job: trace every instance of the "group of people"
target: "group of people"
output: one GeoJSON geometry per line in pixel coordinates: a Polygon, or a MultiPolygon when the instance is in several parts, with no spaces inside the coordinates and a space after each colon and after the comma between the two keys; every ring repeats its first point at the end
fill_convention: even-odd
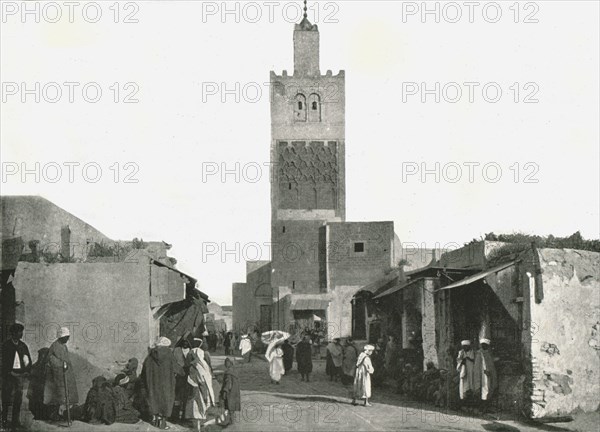
{"type": "MultiPolygon", "coordinates": [[[[364,400],[364,406],[372,406],[369,402],[371,395],[371,375],[375,372],[371,359],[375,346],[368,344],[363,347],[363,351],[359,354],[351,338],[347,338],[343,347],[340,339],[336,338],[327,346],[327,355],[326,372],[332,382],[339,380],[346,385],[353,384],[352,395],[352,404],[356,405],[358,400],[364,400]]],[[[294,346],[285,338],[274,339],[268,345],[265,356],[269,364],[269,372],[272,384],[279,384],[282,376],[289,373],[293,366],[294,352],[296,359],[298,370],[301,376],[301,381],[309,382],[313,367],[313,344],[310,333],[304,333],[301,340],[294,346]]]]}
{"type": "MultiPolygon", "coordinates": [[[[70,336],[69,328],[59,328],[56,339],[50,346],[39,351],[38,360],[34,365],[27,345],[22,341],[24,326],[16,322],[9,329],[10,338],[2,345],[2,428],[9,428],[8,417],[12,411],[12,427],[19,427],[23,391],[26,379],[31,378],[28,394],[30,409],[36,419],[77,419],[92,423],[110,424],[115,422],[135,423],[143,417],[158,428],[167,429],[166,418],[176,421],[192,420],[197,431],[206,419],[208,409],[219,404],[223,410],[219,420],[221,424],[233,421],[234,413],[241,410],[239,379],[235,371],[235,361],[226,357],[221,390],[217,398],[213,390],[214,371],[204,338],[183,337],[172,350],[171,341],[164,337],[159,338],[144,360],[140,376],[137,375],[138,359],[132,358],[114,379],[108,380],[101,376],[95,378],[82,406],[78,405],[79,399],[75,375],[67,346],[70,336]]],[[[497,387],[497,376],[488,338],[480,338],[477,352],[472,349],[470,340],[463,340],[457,358],[456,379],[430,362],[422,369],[423,359],[418,350],[401,350],[392,335],[384,348],[381,343],[365,345],[361,354],[350,338],[346,338],[343,345],[338,337],[327,345],[326,372],[331,381],[340,381],[345,385],[352,385],[352,404],[363,398],[365,406],[370,406],[371,376],[375,382],[378,374],[387,373],[397,379],[398,392],[445,407],[449,388],[457,390],[462,408],[480,407],[485,410],[497,387]]],[[[291,371],[295,357],[302,381],[309,382],[313,367],[313,342],[310,333],[305,332],[299,343],[292,345],[287,337],[274,339],[267,345],[265,356],[269,364],[269,372],[272,384],[279,384],[283,376],[291,371]]],[[[236,336],[232,332],[225,334],[223,345],[228,356],[238,348],[245,362],[250,361],[253,344],[249,334],[242,335],[238,347],[236,336]]]]}
{"type": "Polygon", "coordinates": [[[17,429],[21,425],[20,416],[25,380],[30,379],[28,394],[29,408],[36,420],[79,420],[94,424],[136,423],[144,419],[160,429],[168,429],[167,420],[178,421],[191,420],[195,430],[199,431],[209,408],[217,405],[222,408],[217,422],[223,426],[233,421],[235,414],[241,410],[240,386],[234,360],[228,356],[225,360],[225,371],[220,371],[222,385],[218,396],[213,390],[213,371],[210,355],[203,349],[205,342],[202,338],[183,337],[173,350],[169,338],[160,337],[149,351],[138,377],[137,371],[139,361],[135,358],[130,359],[113,380],[100,375],[93,379],[84,404],[80,405],[75,373],[67,345],[70,335],[68,327],[59,329],[56,340],[47,348],[40,350],[37,363],[33,365],[29,348],[22,340],[24,329],[23,324],[15,323],[9,329],[10,337],[2,346],[2,430],[17,429]]]}
{"type": "Polygon", "coordinates": [[[495,366],[495,362],[490,349],[491,340],[487,338],[481,338],[479,341],[480,349],[474,354],[470,340],[462,340],[461,347],[457,359],[457,371],[459,375],[459,395],[462,407],[468,408],[472,408],[477,405],[485,411],[489,409],[490,402],[498,385],[497,373],[495,366]]]}
{"type": "Polygon", "coordinates": [[[67,346],[70,335],[69,328],[59,328],[56,339],[49,348],[41,349],[38,353],[38,360],[34,365],[28,346],[22,341],[24,330],[24,325],[20,323],[13,323],[9,329],[9,338],[2,344],[2,405],[1,426],[5,429],[11,427],[15,429],[21,426],[20,415],[24,389],[27,378],[31,381],[28,391],[29,407],[36,418],[59,419],[66,412],[70,417],[70,410],[78,401],[78,395],[75,377],[67,346]],[[9,413],[12,413],[10,425],[8,419],[9,413]]]}
{"type": "Polygon", "coordinates": [[[205,338],[205,342],[207,347],[209,351],[213,352],[223,347],[226,355],[234,355],[240,339],[239,334],[229,331],[229,332],[223,330],[219,331],[209,331],[207,336],[205,338]]]}
{"type": "MultiPolygon", "coordinates": [[[[331,382],[340,380],[344,385],[351,384],[354,380],[356,365],[358,357],[358,351],[351,338],[346,338],[344,344],[342,344],[340,338],[336,338],[327,345],[326,364],[326,373],[329,377],[331,382]]],[[[373,350],[376,348],[373,345],[373,350]]]]}

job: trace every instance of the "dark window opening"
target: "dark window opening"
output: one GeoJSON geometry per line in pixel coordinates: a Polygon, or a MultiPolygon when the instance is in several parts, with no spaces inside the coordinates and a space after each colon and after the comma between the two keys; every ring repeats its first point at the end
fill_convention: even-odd
{"type": "Polygon", "coordinates": [[[292,281],[292,290],[296,289],[295,288],[295,281],[292,281]]]}
{"type": "Polygon", "coordinates": [[[288,186],[289,190],[293,189],[292,188],[292,184],[290,182],[288,186]]]}
{"type": "Polygon", "coordinates": [[[318,108],[317,102],[315,101],[313,101],[312,104],[312,108],[313,110],[317,110],[318,108]]]}
{"type": "Polygon", "coordinates": [[[303,105],[301,101],[298,101],[298,109],[301,110],[303,109],[303,105]]]}
{"type": "Polygon", "coordinates": [[[286,230],[285,226],[283,226],[282,231],[284,234],[286,231],[286,230]]]}
{"type": "Polygon", "coordinates": [[[364,243],[362,242],[358,242],[354,243],[354,252],[364,252],[364,243]]]}

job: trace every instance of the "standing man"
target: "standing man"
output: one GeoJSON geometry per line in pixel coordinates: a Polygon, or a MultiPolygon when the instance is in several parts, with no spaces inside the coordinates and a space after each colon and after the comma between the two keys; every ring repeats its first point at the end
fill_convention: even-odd
{"type": "Polygon", "coordinates": [[[183,370],[177,362],[173,353],[170,348],[171,342],[167,337],[160,337],[153,348],[149,350],[149,354],[144,361],[142,371],[143,382],[146,390],[147,398],[153,425],[161,429],[167,429],[166,418],[170,417],[172,412],[175,400],[176,375],[183,374],[183,370]]]}
{"type": "Polygon", "coordinates": [[[472,350],[470,340],[463,340],[461,343],[461,349],[458,354],[457,361],[457,365],[456,369],[459,374],[459,393],[461,404],[469,403],[471,400],[474,387],[474,371],[475,355],[472,350]]]}
{"type": "Polygon", "coordinates": [[[330,381],[336,381],[341,376],[343,357],[343,349],[340,343],[340,339],[336,337],[333,341],[328,344],[327,349],[326,372],[329,377],[330,377],[330,381]]]}
{"type": "Polygon", "coordinates": [[[384,360],[385,372],[387,377],[396,378],[397,374],[397,362],[399,354],[399,349],[394,336],[388,336],[388,342],[384,354],[384,360]]]}
{"type": "Polygon", "coordinates": [[[8,409],[12,404],[12,428],[17,429],[20,425],[20,412],[24,382],[30,370],[32,362],[29,350],[26,344],[20,340],[23,336],[24,326],[19,323],[15,323],[9,328],[10,338],[2,345],[2,357],[3,361],[2,374],[2,428],[8,428],[8,409]]]}
{"type": "Polygon", "coordinates": [[[193,347],[188,355],[190,362],[190,366],[187,381],[192,387],[185,409],[185,417],[192,420],[194,424],[194,430],[200,432],[201,428],[201,423],[207,419],[207,411],[211,406],[215,406],[216,402],[213,389],[212,368],[210,364],[207,360],[208,353],[202,349],[202,340],[194,338],[193,347]]]}
{"type": "Polygon", "coordinates": [[[223,404],[224,412],[222,420],[229,419],[229,423],[233,423],[236,416],[239,416],[239,412],[241,411],[241,396],[239,379],[234,367],[234,361],[230,358],[225,358],[225,369],[222,386],[220,394],[220,399],[223,404]]]}
{"type": "Polygon", "coordinates": [[[364,407],[371,406],[368,400],[371,396],[371,376],[374,372],[374,370],[370,357],[376,347],[369,344],[364,346],[364,351],[359,356],[356,365],[356,372],[354,382],[354,390],[352,404],[356,406],[356,399],[364,399],[364,407]]]}
{"type": "Polygon", "coordinates": [[[240,342],[239,349],[244,360],[244,362],[250,362],[251,360],[251,356],[252,344],[247,334],[245,334],[241,336],[241,340],[240,342]]]}
{"type": "Polygon", "coordinates": [[[342,383],[345,385],[351,384],[353,382],[356,369],[356,365],[358,353],[356,347],[354,346],[352,338],[347,338],[345,344],[343,361],[342,370],[343,373],[342,378],[342,383]]]}
{"type": "Polygon", "coordinates": [[[302,341],[296,346],[296,359],[299,373],[301,374],[301,381],[309,382],[313,366],[312,361],[312,344],[310,334],[304,333],[302,341]]]}
{"type": "Polygon", "coordinates": [[[497,386],[497,376],[493,357],[489,348],[491,341],[486,338],[480,338],[480,349],[475,357],[474,372],[474,388],[480,392],[481,404],[483,410],[486,411],[489,407],[489,403],[497,386]]]}
{"type": "Polygon", "coordinates": [[[44,404],[52,407],[51,419],[56,420],[60,419],[67,408],[65,382],[66,380],[68,391],[68,403],[70,406],[78,403],[78,394],[76,380],[67,346],[70,335],[69,328],[63,327],[57,331],[57,340],[51,344],[47,355],[46,372],[44,390],[44,404]]]}
{"type": "Polygon", "coordinates": [[[293,346],[288,342],[290,341],[286,339],[283,343],[281,347],[283,354],[283,362],[284,366],[285,374],[289,373],[293,366],[294,350],[293,346]]]}
{"type": "Polygon", "coordinates": [[[224,340],[223,343],[225,354],[226,356],[231,355],[231,350],[233,335],[230,331],[226,335],[224,340]]]}

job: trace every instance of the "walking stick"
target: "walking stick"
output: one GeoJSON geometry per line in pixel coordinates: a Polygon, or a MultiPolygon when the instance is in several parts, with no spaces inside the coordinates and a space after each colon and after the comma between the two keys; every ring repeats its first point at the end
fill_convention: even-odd
{"type": "Polygon", "coordinates": [[[68,363],[64,362],[63,367],[63,378],[65,390],[65,398],[67,414],[67,427],[71,427],[71,418],[70,411],[69,396],[67,378],[67,373],[66,375],[67,368],[67,364],[68,363]]]}

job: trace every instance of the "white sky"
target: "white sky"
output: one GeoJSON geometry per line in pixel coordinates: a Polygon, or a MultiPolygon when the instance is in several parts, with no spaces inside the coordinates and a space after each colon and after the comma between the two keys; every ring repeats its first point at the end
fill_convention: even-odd
{"type": "MultiPolygon", "coordinates": [[[[67,4],[56,2],[64,14],[56,24],[10,12],[22,2],[2,2],[1,79],[3,83],[1,123],[2,194],[32,194],[44,196],[115,239],[164,240],[172,244],[179,268],[198,277],[203,291],[220,304],[231,303],[231,283],[245,280],[244,257],[257,258],[252,243],[262,244],[263,259],[268,259],[270,232],[270,186],[266,166],[260,181],[235,181],[234,176],[202,178],[203,163],[261,165],[268,162],[270,139],[268,88],[269,71],[293,70],[292,23],[298,9],[283,2],[275,3],[272,21],[266,2],[256,2],[263,15],[257,24],[244,22],[243,17],[254,19],[255,10],[239,2],[240,18],[202,15],[202,1],[148,1],[120,7],[119,22],[133,10],[138,23],[113,23],[112,2],[101,2],[102,18],[96,23],[85,22],[79,5],[70,24],[67,4]],[[11,94],[11,82],[43,87],[48,83],[78,82],[71,104],[64,84],[62,98],[56,103],[11,94]],[[202,83],[224,82],[228,88],[262,85],[263,96],[254,101],[209,95],[203,104],[202,83]],[[113,103],[112,83],[137,83],[139,104],[113,103]],[[122,166],[133,161],[139,168],[134,183],[115,182],[110,168],[116,161],[122,166]],[[86,102],[80,93],[83,84],[96,81],[104,93],[97,104],[86,102]],[[83,180],[81,165],[95,161],[104,170],[97,184],[83,180]],[[8,174],[16,165],[34,169],[36,161],[47,178],[8,174]],[[202,254],[213,242],[239,252],[224,256],[202,254]],[[61,179],[51,184],[54,163],[64,166],[61,179]],[[64,162],[79,162],[72,184],[64,162]]],[[[403,16],[401,12],[421,3],[349,1],[314,4],[308,16],[321,30],[321,71],[346,69],[346,143],[347,221],[392,220],[402,242],[419,242],[430,248],[469,241],[488,232],[569,235],[578,230],[587,238],[599,237],[599,9],[598,2],[536,2],[533,7],[520,3],[519,23],[514,23],[513,2],[501,2],[502,16],[496,24],[485,22],[480,4],[470,24],[467,7],[461,1],[462,20],[453,24],[435,17],[403,16]],[[402,99],[403,82],[426,82],[428,88],[452,82],[478,82],[473,103],[468,102],[467,86],[459,103],[421,101],[419,94],[402,99]],[[447,175],[455,176],[451,163],[479,162],[472,184],[465,165],[462,179],[456,183],[415,175],[402,182],[403,163],[424,163],[432,170],[437,162],[448,167],[447,175]],[[537,104],[514,103],[511,85],[519,82],[521,99],[534,88],[523,88],[528,81],[538,85],[537,104]],[[504,92],[498,104],[486,102],[480,93],[483,84],[496,82],[504,92]],[[503,169],[498,183],[485,182],[480,167],[493,162],[503,169]],[[535,163],[537,183],[524,183],[527,162],[535,163]],[[520,163],[520,182],[514,183],[514,163],[520,163]],[[526,16],[534,12],[538,23],[522,23],[526,16]]],[[[204,2],[205,10],[223,7],[221,2],[204,2]]],[[[46,6],[46,18],[53,21],[56,10],[46,6]]],[[[447,6],[445,18],[452,19],[457,11],[447,6]]],[[[51,86],[47,86],[46,99],[55,97],[51,86]]],[[[88,19],[94,19],[93,7],[87,7],[88,19]]],[[[488,9],[487,19],[494,19],[494,9],[488,9]]]]}

